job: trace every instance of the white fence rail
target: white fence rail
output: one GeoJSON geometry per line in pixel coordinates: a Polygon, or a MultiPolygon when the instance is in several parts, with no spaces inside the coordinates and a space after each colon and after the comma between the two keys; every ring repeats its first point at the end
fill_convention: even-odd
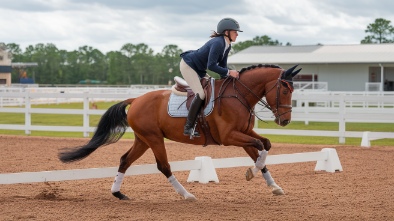
{"type": "MultiPolygon", "coordinates": [[[[11,130],[24,130],[25,134],[29,134],[33,131],[51,131],[82,132],[85,137],[89,136],[89,133],[94,131],[96,128],[89,125],[89,115],[102,115],[106,110],[98,110],[90,109],[90,103],[103,100],[123,100],[132,97],[137,97],[149,91],[162,88],[142,87],[132,88],[79,88],[76,90],[68,88],[32,88],[28,90],[14,91],[8,88],[7,92],[0,90],[0,113],[23,113],[25,117],[25,123],[20,125],[10,124],[0,124],[0,129],[11,130]],[[83,121],[82,126],[52,126],[32,125],[31,114],[50,114],[78,114],[83,115],[83,121]],[[32,108],[32,104],[43,103],[48,103],[49,100],[55,103],[74,102],[83,102],[83,109],[68,109],[32,108]],[[12,102],[13,106],[5,107],[11,104],[12,102]]],[[[394,93],[387,93],[375,92],[371,93],[361,92],[319,92],[295,91],[293,95],[293,104],[292,121],[302,121],[307,124],[310,122],[339,122],[339,131],[284,130],[270,130],[255,128],[256,132],[263,134],[267,134],[311,136],[327,136],[338,137],[340,143],[344,143],[346,137],[364,137],[364,132],[356,132],[346,131],[346,122],[371,123],[394,123],[394,93]]],[[[394,133],[388,132],[370,132],[367,137],[371,140],[385,138],[394,138],[394,133]]],[[[272,121],[272,113],[257,106],[255,111],[261,119],[268,121],[272,121]]]]}
{"type": "Polygon", "coordinates": [[[303,90],[326,91],[328,90],[328,83],[326,82],[307,82],[297,81],[293,81],[293,85],[295,90],[303,90]]]}
{"type": "Polygon", "coordinates": [[[85,96],[77,96],[81,94],[91,94],[89,97],[90,101],[103,101],[120,100],[132,97],[136,97],[153,90],[164,89],[169,89],[169,86],[157,85],[132,85],[129,87],[46,87],[42,88],[34,87],[29,88],[17,87],[0,87],[0,107],[13,106],[24,106],[28,99],[31,104],[53,104],[73,102],[82,102],[85,96]],[[68,94],[74,94],[74,96],[68,94]]]}
{"type": "MultiPolygon", "coordinates": [[[[212,159],[209,157],[197,157],[193,160],[170,162],[171,168],[173,172],[180,171],[190,171],[187,182],[194,182],[207,183],[211,181],[220,182],[215,169],[220,168],[227,168],[247,166],[254,166],[253,160],[249,157],[224,158],[212,159]]],[[[0,174],[0,184],[8,184],[57,181],[114,177],[117,171],[118,167],[109,167],[107,168],[95,168],[85,169],[63,170],[52,171],[30,172],[0,174]]],[[[289,154],[275,155],[267,156],[266,165],[292,163],[311,162],[316,161],[315,171],[319,171],[334,172],[343,170],[336,150],[332,148],[324,148],[319,152],[309,152],[289,154]]],[[[125,176],[136,175],[160,173],[156,164],[147,164],[145,165],[135,165],[130,167],[126,172],[125,176]]]]}

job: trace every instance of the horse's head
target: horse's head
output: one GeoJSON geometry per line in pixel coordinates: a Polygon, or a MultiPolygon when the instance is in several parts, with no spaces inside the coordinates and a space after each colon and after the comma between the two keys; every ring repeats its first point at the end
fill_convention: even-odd
{"type": "Polygon", "coordinates": [[[276,80],[273,81],[266,84],[266,90],[265,94],[266,100],[272,111],[275,117],[275,123],[281,126],[285,126],[289,124],[291,120],[292,102],[292,93],[294,89],[292,80],[295,75],[299,73],[301,69],[294,71],[297,65],[282,72],[281,76],[276,80]]]}

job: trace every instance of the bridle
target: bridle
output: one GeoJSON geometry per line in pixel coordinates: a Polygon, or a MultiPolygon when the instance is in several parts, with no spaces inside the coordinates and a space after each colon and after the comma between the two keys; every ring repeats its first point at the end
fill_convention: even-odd
{"type": "MultiPolygon", "coordinates": [[[[287,80],[279,78],[278,77],[276,84],[263,95],[263,97],[266,97],[267,94],[276,87],[276,96],[275,101],[276,99],[276,104],[275,108],[274,108],[267,106],[267,104],[265,101],[264,106],[266,107],[272,111],[275,117],[276,120],[277,118],[280,122],[280,117],[285,114],[292,112],[292,105],[290,104],[286,105],[282,104],[280,104],[280,92],[281,86],[287,85],[286,86],[290,91],[291,94],[293,92],[293,88],[291,85],[292,81],[287,80]],[[280,107],[283,108],[289,109],[289,110],[282,113],[279,113],[279,109],[280,107]]],[[[283,73],[282,71],[282,73],[281,76],[283,73]]]]}
{"type": "Polygon", "coordinates": [[[237,81],[241,85],[255,97],[259,100],[257,103],[272,111],[275,117],[275,120],[278,120],[280,124],[280,117],[283,115],[288,113],[292,111],[292,105],[284,105],[280,104],[280,94],[281,86],[285,86],[289,89],[291,94],[293,92],[292,81],[284,79],[282,79],[284,71],[282,71],[279,78],[277,80],[276,84],[274,85],[268,90],[264,93],[262,97],[260,97],[255,93],[239,79],[230,77],[226,78],[219,89],[218,96],[215,100],[218,99],[219,115],[221,114],[220,107],[220,98],[236,98],[248,111],[250,115],[249,122],[250,124],[252,116],[256,116],[259,120],[263,121],[255,112],[253,107],[245,100],[245,95],[240,92],[239,88],[237,88],[236,83],[237,81]],[[263,98],[271,91],[275,88],[276,86],[276,105],[273,109],[263,98]],[[223,96],[224,91],[231,82],[235,91],[235,95],[223,96]],[[279,113],[279,107],[290,109],[282,113],[279,113]]]}

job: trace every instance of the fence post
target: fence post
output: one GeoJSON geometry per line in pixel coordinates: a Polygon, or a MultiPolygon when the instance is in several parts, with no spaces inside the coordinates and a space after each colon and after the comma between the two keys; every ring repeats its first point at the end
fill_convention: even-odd
{"type": "Polygon", "coordinates": [[[363,132],[363,134],[361,143],[361,147],[371,147],[370,139],[369,134],[370,132],[368,131],[367,131],[363,132]]]}
{"type": "Polygon", "coordinates": [[[88,114],[90,106],[89,103],[89,99],[88,92],[84,92],[83,101],[83,132],[84,130],[83,135],[85,137],[89,137],[89,129],[90,123],[89,114],[88,114]]]}
{"type": "Polygon", "coordinates": [[[30,135],[31,133],[31,104],[30,95],[28,90],[26,90],[25,93],[25,133],[26,135],[30,135]]]}
{"type": "Polygon", "coordinates": [[[345,134],[346,130],[345,115],[346,110],[345,105],[346,107],[344,96],[343,94],[340,95],[339,104],[339,135],[340,133],[339,139],[339,143],[344,144],[345,142],[345,134]]]}
{"type": "MultiPolygon", "coordinates": [[[[308,117],[309,113],[309,101],[305,101],[304,106],[305,109],[305,113],[308,117]]],[[[309,120],[305,120],[305,125],[309,125],[309,120]]]]}

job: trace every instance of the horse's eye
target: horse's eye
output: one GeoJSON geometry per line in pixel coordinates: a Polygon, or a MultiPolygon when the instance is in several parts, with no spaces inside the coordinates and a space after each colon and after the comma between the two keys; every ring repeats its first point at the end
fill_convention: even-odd
{"type": "Polygon", "coordinates": [[[285,88],[282,93],[286,95],[287,94],[289,93],[289,90],[286,88],[285,88]]]}

